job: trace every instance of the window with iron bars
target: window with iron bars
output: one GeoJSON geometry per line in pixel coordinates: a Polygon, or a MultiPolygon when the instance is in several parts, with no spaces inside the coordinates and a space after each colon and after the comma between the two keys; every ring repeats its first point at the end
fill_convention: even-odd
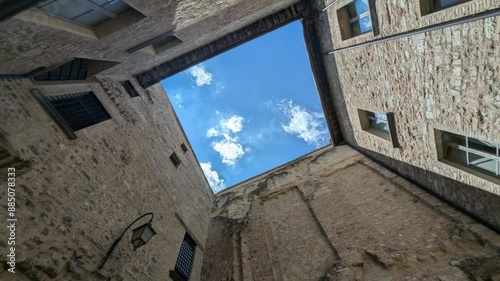
{"type": "Polygon", "coordinates": [[[439,157],[441,161],[450,164],[461,169],[487,179],[493,179],[500,180],[500,144],[497,142],[488,141],[466,136],[439,130],[435,130],[439,157]]]}
{"type": "Polygon", "coordinates": [[[190,278],[193,264],[196,250],[196,244],[195,242],[188,233],[186,233],[180,249],[177,261],[174,270],[170,272],[170,277],[175,281],[188,281],[190,278]]]}
{"type": "Polygon", "coordinates": [[[75,93],[51,96],[45,96],[46,99],[54,109],[62,118],[73,131],[76,131],[91,126],[109,119],[111,119],[111,117],[97,98],[93,92],[82,92],[80,93],[75,93]]]}

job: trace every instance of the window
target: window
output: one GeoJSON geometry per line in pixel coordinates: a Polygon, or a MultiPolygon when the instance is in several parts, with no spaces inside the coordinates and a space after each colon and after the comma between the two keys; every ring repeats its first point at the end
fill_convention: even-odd
{"type": "Polygon", "coordinates": [[[374,8],[375,7],[374,3],[369,3],[369,0],[355,0],[337,11],[342,40],[345,40],[351,38],[373,31],[375,35],[378,35],[378,30],[375,30],[375,22],[376,14],[374,8]]]}
{"type": "Polygon", "coordinates": [[[153,49],[154,47],[155,54],[159,54],[182,43],[183,41],[179,39],[179,38],[175,36],[171,36],[169,39],[153,44],[153,49]]]}
{"type": "Polygon", "coordinates": [[[44,90],[38,89],[32,89],[31,91],[34,97],[59,126],[69,139],[77,139],[77,135],[73,132],[101,122],[112,118],[111,117],[99,101],[93,92],[84,92],[67,94],[50,96],[46,94],[44,90]]]}
{"type": "Polygon", "coordinates": [[[111,119],[111,117],[99,101],[93,92],[83,92],[79,93],[68,94],[53,96],[47,96],[46,98],[49,102],[65,121],[73,131],[75,131],[97,124],[106,120],[111,119]]]}
{"type": "Polygon", "coordinates": [[[77,58],[71,61],[64,64],[43,74],[34,77],[34,80],[39,81],[69,80],[85,80],[87,77],[89,64],[89,60],[85,59],[77,58]]]}
{"type": "Polygon", "coordinates": [[[139,95],[133,86],[131,82],[127,80],[121,83],[124,88],[128,94],[131,98],[139,96],[139,95]]]}
{"type": "Polygon", "coordinates": [[[170,277],[175,281],[185,281],[189,280],[191,273],[195,255],[196,248],[196,244],[195,242],[188,233],[186,233],[180,249],[177,261],[175,267],[174,271],[170,271],[170,277]]]}
{"type": "Polygon", "coordinates": [[[183,143],[182,142],[181,147],[184,152],[187,152],[188,150],[187,146],[183,143]]]}
{"type": "Polygon", "coordinates": [[[360,117],[361,128],[365,131],[382,138],[392,142],[394,147],[400,147],[397,137],[396,132],[395,120],[394,113],[389,113],[385,114],[358,109],[359,119],[360,117]]]}
{"type": "Polygon", "coordinates": [[[171,160],[175,167],[178,167],[179,166],[181,162],[179,158],[178,157],[175,152],[173,153],[172,153],[169,159],[171,160]]]}
{"type": "Polygon", "coordinates": [[[457,5],[470,1],[471,0],[420,0],[421,10],[422,15],[426,15],[435,12],[451,7],[457,5]]]}
{"type": "Polygon", "coordinates": [[[96,60],[81,58],[75,58],[70,61],[56,67],[47,72],[34,77],[33,80],[36,81],[61,81],[82,80],[86,80],[86,79],[118,64],[118,62],[96,60]]]}
{"type": "Polygon", "coordinates": [[[176,38],[175,32],[170,31],[153,38],[132,47],[127,50],[128,53],[133,53],[141,50],[147,53],[153,54],[159,54],[182,43],[182,39],[181,41],[177,36],[176,38]]]}
{"type": "Polygon", "coordinates": [[[63,19],[87,27],[92,28],[107,21],[107,20],[116,18],[121,14],[131,9],[128,5],[121,0],[50,0],[48,1],[43,1],[36,5],[36,8],[49,15],[63,19]]]}
{"type": "Polygon", "coordinates": [[[496,182],[500,179],[500,144],[498,143],[478,139],[435,129],[436,142],[438,154],[438,159],[443,162],[451,165],[483,178],[496,182]]]}
{"type": "MultiPolygon", "coordinates": [[[[81,33],[81,27],[94,32],[94,36],[98,38],[103,37],[145,18],[145,16],[131,7],[122,0],[49,0],[42,1],[35,6],[32,11],[39,13],[45,14],[52,18],[60,20],[59,24],[45,21],[38,22],[39,24],[43,24],[69,31],[74,30],[75,33],[81,33]],[[68,28],[68,24],[77,26],[68,28]]],[[[32,18],[33,21],[37,22],[36,16],[33,15],[27,18],[32,18]]]]}

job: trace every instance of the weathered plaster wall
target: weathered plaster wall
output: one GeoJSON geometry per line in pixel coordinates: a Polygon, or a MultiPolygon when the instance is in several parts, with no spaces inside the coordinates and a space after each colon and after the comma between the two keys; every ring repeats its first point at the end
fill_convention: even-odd
{"type": "Polygon", "coordinates": [[[396,175],[373,162],[348,146],[322,148],[287,165],[242,183],[216,195],[216,208],[213,214],[207,245],[208,252],[220,250],[229,254],[217,257],[219,263],[226,265],[225,269],[210,262],[210,258],[205,256],[202,277],[206,280],[449,280],[469,280],[469,278],[499,278],[500,236],[396,175]],[[220,240],[221,235],[229,235],[232,239],[220,240]]]}
{"type": "MultiPolygon", "coordinates": [[[[114,61],[121,63],[105,71],[100,75],[128,75],[138,73],[152,68],[157,65],[210,42],[230,32],[243,27],[259,19],[289,6],[298,0],[260,0],[250,1],[234,0],[230,1],[196,0],[169,1],[163,0],[148,1],[134,0],[126,0],[128,4],[147,17],[128,27],[102,38],[94,39],[21,19],[23,15],[7,20],[0,25],[0,74],[26,73],[41,66],[51,67],[56,66],[76,57],[114,61]],[[129,55],[125,50],[169,31],[175,31],[177,36],[183,43],[156,55],[140,51],[129,55]]],[[[47,20],[43,18],[37,19],[41,21],[47,20]]]]}
{"type": "MultiPolygon", "coordinates": [[[[108,79],[101,79],[100,83],[84,85],[68,85],[42,88],[49,94],[59,94],[92,90],[110,114],[112,119],[78,131],[76,140],[69,140],[28,91],[35,86],[28,80],[0,81],[0,134],[20,158],[30,163],[29,171],[16,177],[17,228],[16,247],[16,275],[0,270],[0,279],[5,280],[64,280],[105,280],[110,277],[114,280],[167,280],[169,271],[173,270],[184,234],[187,230],[198,244],[194,266],[192,280],[199,280],[202,260],[213,196],[165,93],[159,84],[144,91],[132,80],[140,96],[131,99],[118,82],[108,79]],[[129,223],[146,212],[155,212],[153,226],[158,234],[145,246],[133,252],[130,241],[131,231],[126,235],[102,270],[98,272],[97,267],[114,240],[129,223]],[[169,157],[174,150],[182,162],[177,168],[170,162],[169,157]],[[180,146],[184,142],[190,150],[185,154],[180,146]]],[[[4,211],[7,207],[7,188],[0,189],[0,203],[4,211]]],[[[0,236],[7,237],[7,228],[1,227],[0,236]]],[[[1,249],[6,249],[6,239],[0,241],[1,249]]],[[[149,221],[146,217],[135,226],[149,221]]]]}
{"type": "MultiPolygon", "coordinates": [[[[498,58],[500,54],[500,26],[496,17],[369,46],[343,51],[324,57],[332,91],[332,96],[346,141],[366,154],[472,215],[500,231],[500,187],[494,183],[437,161],[434,128],[445,130],[496,142],[500,142],[500,76],[498,58]],[[397,133],[401,148],[393,148],[391,143],[361,130],[357,108],[378,112],[394,112],[396,116],[397,133]]],[[[331,50],[333,45],[331,34],[336,32],[336,19],[328,15],[321,15],[318,21],[323,51],[331,50]]],[[[421,18],[426,21],[430,18],[459,16],[456,12],[472,7],[476,9],[492,8],[488,1],[473,1],[465,4],[421,18]]],[[[378,20],[386,21],[382,10],[378,20]]]]}

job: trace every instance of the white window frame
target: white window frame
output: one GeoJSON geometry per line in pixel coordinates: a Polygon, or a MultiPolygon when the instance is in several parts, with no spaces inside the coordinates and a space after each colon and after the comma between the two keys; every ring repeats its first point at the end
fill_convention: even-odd
{"type": "Polygon", "coordinates": [[[379,35],[378,23],[377,14],[375,7],[375,0],[368,0],[368,10],[351,18],[349,14],[349,5],[355,5],[356,0],[352,0],[342,7],[337,10],[337,14],[338,22],[340,26],[340,36],[343,41],[351,39],[360,36],[365,35],[370,33],[375,36],[379,35]],[[361,19],[365,18],[369,17],[371,25],[371,29],[363,32],[361,30],[361,19]],[[354,31],[352,27],[354,22],[359,22],[360,32],[359,34],[354,34],[353,31],[354,31]]]}
{"type": "Polygon", "coordinates": [[[453,166],[466,172],[490,181],[500,184],[500,143],[480,139],[462,134],[449,132],[443,130],[435,129],[435,137],[438,156],[438,161],[453,166]],[[493,176],[491,171],[472,165],[470,159],[470,153],[495,161],[495,172],[493,176]],[[484,142],[488,142],[494,144],[495,154],[490,153],[470,147],[469,142],[470,144],[469,138],[473,138],[484,142]],[[448,147],[451,147],[462,151],[466,153],[466,161],[464,162],[453,159],[448,156],[448,147]],[[465,138],[465,145],[463,145],[446,140],[446,134],[454,134],[465,138]]]}

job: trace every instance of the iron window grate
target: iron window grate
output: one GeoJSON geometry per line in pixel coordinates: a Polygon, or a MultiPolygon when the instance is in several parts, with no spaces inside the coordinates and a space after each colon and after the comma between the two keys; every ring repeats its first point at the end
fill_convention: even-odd
{"type": "Polygon", "coordinates": [[[124,88],[128,94],[131,98],[136,97],[140,96],[139,95],[133,86],[131,82],[127,80],[121,83],[124,88]]]}
{"type": "Polygon", "coordinates": [[[111,117],[99,101],[93,92],[83,92],[79,93],[75,93],[53,96],[47,96],[46,99],[61,116],[73,131],[77,131],[112,118],[111,117]]]}
{"type": "Polygon", "coordinates": [[[178,258],[176,264],[175,268],[175,272],[185,281],[189,280],[191,273],[195,255],[196,249],[196,244],[195,242],[188,233],[186,233],[180,249],[178,258]]]}
{"type": "Polygon", "coordinates": [[[70,80],[85,80],[87,77],[89,66],[89,59],[76,58],[60,66],[38,76],[34,77],[34,80],[39,81],[47,81],[70,80]]]}

